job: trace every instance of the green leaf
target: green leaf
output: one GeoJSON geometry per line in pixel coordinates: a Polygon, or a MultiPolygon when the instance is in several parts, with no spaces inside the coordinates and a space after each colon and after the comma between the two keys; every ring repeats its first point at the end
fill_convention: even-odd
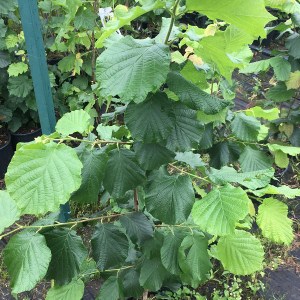
{"type": "Polygon", "coordinates": [[[270,63],[274,70],[275,75],[278,81],[285,81],[289,79],[291,70],[291,65],[285,58],[278,56],[275,57],[270,59],[270,63]]]}
{"type": "Polygon", "coordinates": [[[275,164],[281,168],[285,168],[288,166],[289,162],[288,155],[292,156],[296,156],[300,154],[300,147],[296,147],[283,145],[273,144],[268,144],[268,147],[275,157],[275,164]]]}
{"type": "Polygon", "coordinates": [[[208,247],[208,241],[206,237],[202,234],[194,231],[194,234],[185,237],[181,244],[179,251],[179,264],[182,271],[181,277],[184,283],[190,285],[195,288],[197,288],[201,282],[207,280],[209,272],[212,266],[210,260],[207,249],[208,247]]]}
{"type": "Polygon", "coordinates": [[[98,200],[98,196],[104,176],[106,168],[108,158],[107,154],[103,151],[95,149],[89,150],[91,149],[84,148],[78,155],[83,165],[82,174],[82,182],[80,188],[72,195],[71,200],[75,201],[79,203],[96,203],[98,200]]]}
{"type": "Polygon", "coordinates": [[[114,140],[113,134],[114,135],[120,128],[120,127],[116,125],[110,125],[112,126],[107,125],[99,124],[96,129],[97,132],[100,138],[104,140],[114,140]]]}
{"type": "Polygon", "coordinates": [[[62,135],[65,136],[72,135],[70,134],[77,133],[84,134],[88,133],[91,122],[91,118],[89,114],[85,111],[81,109],[82,110],[77,110],[64,114],[62,118],[57,122],[56,127],[56,131],[62,135]]]}
{"type": "Polygon", "coordinates": [[[15,48],[17,45],[19,41],[19,37],[15,34],[10,34],[6,36],[5,41],[6,47],[9,49],[15,48]]]}
{"type": "Polygon", "coordinates": [[[269,89],[265,96],[266,96],[266,99],[276,102],[284,102],[289,100],[294,97],[295,93],[295,90],[288,90],[286,84],[283,82],[278,82],[277,85],[269,89]]]}
{"type": "Polygon", "coordinates": [[[262,170],[268,169],[272,167],[272,159],[271,157],[266,155],[264,151],[254,149],[250,146],[246,146],[240,156],[239,161],[243,172],[248,172],[262,170]]]}
{"type": "Polygon", "coordinates": [[[146,3],[142,6],[136,6],[123,13],[122,17],[107,22],[106,26],[102,31],[102,33],[100,37],[97,41],[95,47],[99,48],[103,47],[103,42],[112,34],[122,27],[126,25],[130,24],[130,22],[136,19],[146,13],[156,9],[163,8],[165,5],[164,1],[151,1],[150,3],[146,3]]]}
{"type": "Polygon", "coordinates": [[[288,186],[284,185],[277,187],[272,185],[268,185],[268,186],[262,189],[254,191],[253,192],[256,196],[261,197],[265,195],[282,195],[287,198],[289,199],[293,199],[300,196],[300,189],[298,188],[293,188],[293,189],[288,186]]]}
{"type": "Polygon", "coordinates": [[[245,191],[238,187],[234,187],[229,184],[226,186],[213,190],[200,200],[195,203],[192,210],[192,215],[195,223],[200,226],[201,229],[213,235],[220,235],[220,236],[234,233],[234,230],[237,222],[244,219],[248,213],[248,207],[249,199],[245,191]]]}
{"type": "Polygon", "coordinates": [[[152,259],[148,259],[143,262],[141,269],[140,277],[139,281],[141,285],[145,290],[147,289],[154,292],[159,290],[162,286],[163,282],[167,275],[167,271],[163,266],[160,259],[158,258],[154,258],[152,259]]]}
{"type": "Polygon", "coordinates": [[[218,0],[205,0],[201,1],[187,0],[187,11],[196,11],[203,14],[207,16],[211,19],[220,19],[234,25],[245,33],[255,38],[260,36],[265,38],[266,34],[264,28],[266,24],[275,19],[271,14],[269,14],[265,8],[264,0],[223,0],[221,4],[218,0]]]}
{"type": "Polygon", "coordinates": [[[187,220],[194,202],[195,198],[191,180],[189,176],[173,175],[169,176],[160,171],[157,171],[148,185],[145,191],[146,195],[145,200],[145,204],[148,211],[156,218],[167,224],[180,224],[187,220]]]}
{"type": "Polygon", "coordinates": [[[140,245],[144,243],[144,241],[145,241],[153,237],[153,224],[143,213],[139,212],[134,212],[129,214],[121,216],[119,220],[124,228],[125,228],[127,235],[129,236],[133,243],[137,243],[140,245]]]}
{"type": "Polygon", "coordinates": [[[295,13],[300,11],[300,4],[294,0],[265,0],[265,2],[266,6],[267,6],[278,9],[287,13],[295,13]]]}
{"type": "Polygon", "coordinates": [[[17,5],[17,0],[11,0],[9,1],[1,1],[0,6],[0,14],[8,14],[10,12],[14,11],[17,5]]]}
{"type": "Polygon", "coordinates": [[[200,155],[192,152],[188,152],[180,153],[182,152],[177,152],[175,158],[175,160],[186,163],[188,165],[194,169],[198,167],[200,167],[205,166],[204,162],[201,159],[200,155]]]}
{"type": "Polygon", "coordinates": [[[139,279],[140,275],[135,269],[131,268],[132,269],[124,270],[125,274],[124,274],[122,279],[123,279],[122,283],[124,290],[124,296],[126,297],[130,297],[139,298],[143,293],[144,289],[140,286],[139,279]]]}
{"type": "Polygon", "coordinates": [[[100,85],[100,92],[103,97],[114,96],[120,96],[122,102],[129,102],[132,100],[137,103],[143,102],[146,98],[148,93],[157,91],[161,85],[165,82],[169,70],[170,60],[170,56],[169,47],[162,44],[157,44],[152,40],[134,40],[132,37],[128,36],[115,43],[104,51],[97,60],[97,66],[96,73],[97,79],[100,85]]]}
{"type": "Polygon", "coordinates": [[[75,231],[64,228],[56,228],[46,232],[44,235],[46,239],[47,246],[51,249],[52,257],[47,274],[47,279],[54,279],[57,284],[62,285],[66,284],[72,281],[73,278],[79,274],[81,265],[86,258],[88,254],[87,250],[83,244],[81,237],[77,236],[75,231]]]}
{"type": "Polygon", "coordinates": [[[93,30],[95,26],[95,22],[97,18],[97,16],[95,12],[85,7],[80,7],[77,12],[74,21],[74,25],[76,29],[91,30],[93,30]]]}
{"type": "Polygon", "coordinates": [[[59,209],[60,204],[66,203],[70,197],[71,193],[79,188],[81,181],[81,171],[82,165],[76,154],[75,150],[63,144],[57,144],[52,142],[47,144],[40,143],[26,144],[19,148],[16,152],[8,168],[5,178],[7,189],[11,197],[16,203],[22,214],[36,214],[34,215],[44,214],[49,211],[55,211],[59,209]]]}
{"type": "Polygon", "coordinates": [[[5,191],[0,191],[0,235],[4,230],[5,228],[10,226],[11,225],[16,221],[19,219],[20,213],[17,207],[15,202],[10,198],[9,194],[5,191]]]}
{"type": "Polygon", "coordinates": [[[234,183],[238,183],[241,185],[253,190],[267,186],[270,182],[271,179],[274,175],[274,170],[273,168],[262,170],[253,171],[241,173],[238,173],[234,168],[225,166],[218,170],[211,168],[209,175],[209,177],[213,182],[217,184],[234,183]]]}
{"type": "Polygon", "coordinates": [[[170,117],[173,123],[173,128],[167,139],[167,148],[173,151],[181,151],[183,152],[191,149],[194,144],[198,144],[202,137],[203,127],[199,121],[197,121],[196,111],[190,109],[183,105],[179,103],[173,103],[173,109],[170,113],[170,117]]]}
{"type": "MultiPolygon", "coordinates": [[[[287,40],[286,45],[287,50],[288,48],[289,55],[293,56],[296,59],[300,59],[299,49],[300,45],[300,35],[298,34],[293,34],[295,35],[291,35],[287,40]]],[[[298,12],[299,14],[299,11],[298,12]]]]}
{"type": "Polygon", "coordinates": [[[45,239],[41,234],[36,233],[33,231],[24,231],[15,235],[11,238],[4,251],[4,261],[10,277],[10,281],[13,293],[17,294],[25,291],[29,291],[35,287],[35,286],[46,274],[51,257],[50,249],[47,247],[45,239]]]}
{"type": "Polygon", "coordinates": [[[17,62],[19,63],[14,63],[10,64],[8,69],[7,71],[10,77],[17,77],[19,75],[24,73],[28,71],[28,65],[26,63],[22,62],[17,62]]]}
{"type": "Polygon", "coordinates": [[[32,80],[28,78],[29,77],[25,75],[21,75],[17,77],[10,77],[8,81],[8,86],[9,94],[15,96],[22,98],[24,98],[29,95],[29,94],[33,89],[33,87],[32,80]]]}
{"type": "Polygon", "coordinates": [[[174,232],[169,231],[164,237],[163,245],[162,245],[160,253],[161,253],[161,258],[163,266],[172,274],[177,275],[181,274],[180,273],[179,260],[179,249],[181,244],[183,240],[186,235],[186,233],[179,229],[177,230],[172,231],[174,232]]]}
{"type": "Polygon", "coordinates": [[[258,106],[255,106],[244,111],[244,113],[248,116],[252,116],[255,118],[262,118],[266,120],[272,121],[278,119],[280,111],[279,110],[277,107],[270,109],[264,109],[258,106]]]}
{"type": "Polygon", "coordinates": [[[257,139],[260,129],[260,125],[261,125],[259,121],[253,117],[246,116],[246,115],[242,113],[238,113],[232,122],[232,130],[234,134],[237,138],[242,140],[245,141],[257,141],[257,139]]]}
{"type": "Polygon", "coordinates": [[[129,244],[126,235],[120,231],[118,227],[112,224],[101,224],[96,225],[95,231],[93,235],[91,240],[92,248],[92,253],[95,260],[99,269],[102,271],[113,267],[117,267],[123,264],[128,255],[129,244]]]}
{"type": "Polygon", "coordinates": [[[68,285],[52,287],[48,292],[46,296],[46,300],[81,300],[83,296],[84,292],[84,284],[82,280],[80,279],[76,279],[69,283],[68,285]]]}
{"type": "Polygon", "coordinates": [[[290,73],[290,76],[287,82],[286,81],[287,90],[296,89],[298,89],[300,86],[300,72],[298,69],[297,71],[290,73]]]}
{"type": "Polygon", "coordinates": [[[115,276],[110,276],[102,285],[100,291],[100,292],[96,300],[106,300],[108,299],[113,300],[117,300],[122,299],[122,292],[121,287],[119,282],[119,278],[115,276]]]}
{"type": "Polygon", "coordinates": [[[273,198],[265,198],[263,202],[259,207],[258,211],[257,220],[256,220],[258,225],[262,231],[263,236],[267,238],[276,243],[281,244],[290,245],[294,238],[292,225],[292,221],[287,217],[288,209],[287,205],[273,198]]]}
{"type": "Polygon", "coordinates": [[[136,188],[138,185],[142,184],[145,178],[144,172],[139,166],[136,161],[134,153],[129,150],[125,149],[115,149],[110,152],[110,157],[108,161],[103,183],[104,186],[111,195],[113,197],[119,198],[125,195],[126,191],[136,188]]]}
{"type": "Polygon", "coordinates": [[[267,60],[262,60],[256,61],[247,65],[247,67],[241,70],[240,73],[245,74],[252,74],[250,73],[258,74],[259,72],[266,71],[269,69],[271,61],[271,59],[265,59],[267,60]]]}
{"type": "Polygon", "coordinates": [[[76,58],[75,54],[71,54],[65,57],[61,60],[58,63],[58,69],[62,72],[69,72],[73,71],[75,64],[76,58]]]}
{"type": "Polygon", "coordinates": [[[171,132],[173,126],[172,122],[167,113],[167,107],[172,105],[172,104],[164,93],[159,92],[159,93],[149,95],[146,101],[140,104],[130,103],[126,109],[125,118],[125,122],[131,133],[133,137],[138,140],[146,143],[159,142],[165,140],[171,132]]]}
{"type": "MultiPolygon", "coordinates": [[[[3,19],[1,17],[0,20],[0,38],[4,38],[6,34],[7,30],[7,26],[5,24],[3,19]]],[[[1,57],[1,53],[0,55],[1,57]]],[[[1,63],[0,65],[1,67],[1,63]]]]}
{"type": "Polygon", "coordinates": [[[174,152],[173,152],[162,146],[158,144],[144,144],[141,142],[139,142],[134,144],[134,150],[139,163],[144,170],[151,170],[158,169],[159,167],[172,161],[175,156],[174,152]]]}
{"type": "Polygon", "coordinates": [[[189,107],[195,110],[200,110],[207,114],[211,115],[215,114],[219,112],[228,106],[229,102],[220,99],[205,92],[200,89],[194,84],[183,77],[180,73],[174,72],[170,72],[168,76],[167,83],[170,90],[175,93],[179,97],[180,101],[189,107]]]}
{"type": "MultiPolygon", "coordinates": [[[[11,61],[9,53],[0,51],[0,69],[3,68],[5,68],[10,65],[11,61]]],[[[1,18],[0,20],[1,22],[1,18]]]]}

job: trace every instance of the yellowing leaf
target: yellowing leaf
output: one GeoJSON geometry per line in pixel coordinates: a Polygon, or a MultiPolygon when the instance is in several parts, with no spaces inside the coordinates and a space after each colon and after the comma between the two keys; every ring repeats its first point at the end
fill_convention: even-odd
{"type": "Polygon", "coordinates": [[[22,62],[17,62],[19,63],[14,63],[10,64],[8,69],[7,71],[10,77],[17,77],[19,75],[28,71],[28,65],[26,63],[22,62]]]}
{"type": "Polygon", "coordinates": [[[288,90],[293,89],[298,89],[300,86],[300,71],[298,71],[300,70],[296,71],[290,74],[290,77],[286,83],[286,84],[288,90]]]}

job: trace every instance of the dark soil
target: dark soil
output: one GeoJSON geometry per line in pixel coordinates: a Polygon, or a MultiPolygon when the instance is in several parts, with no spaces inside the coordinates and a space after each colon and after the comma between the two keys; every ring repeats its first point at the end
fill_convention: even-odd
{"type": "Polygon", "coordinates": [[[35,126],[25,127],[25,126],[20,128],[15,132],[13,133],[16,134],[28,134],[34,132],[39,129],[41,128],[37,125],[33,125],[35,126]]]}
{"type": "Polygon", "coordinates": [[[4,128],[0,128],[0,148],[6,144],[7,144],[7,143],[9,140],[9,135],[5,129],[4,128]]]}

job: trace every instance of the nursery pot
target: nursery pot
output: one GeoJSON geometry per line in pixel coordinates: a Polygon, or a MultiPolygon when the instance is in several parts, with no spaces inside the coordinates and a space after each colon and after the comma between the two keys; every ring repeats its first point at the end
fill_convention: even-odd
{"type": "Polygon", "coordinates": [[[13,151],[11,135],[8,132],[9,138],[9,139],[4,145],[0,146],[0,179],[3,179],[5,174],[7,170],[7,168],[10,162],[14,152],[13,151]]]}
{"type": "Polygon", "coordinates": [[[12,146],[15,152],[18,142],[19,143],[24,143],[33,141],[35,138],[43,134],[40,128],[28,133],[11,133],[12,141],[12,146]]]}

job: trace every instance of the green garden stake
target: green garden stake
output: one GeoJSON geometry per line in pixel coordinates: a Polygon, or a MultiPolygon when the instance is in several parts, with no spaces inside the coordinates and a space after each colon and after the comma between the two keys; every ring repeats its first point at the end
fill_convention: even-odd
{"type": "MultiPolygon", "coordinates": [[[[30,68],[33,81],[34,89],[38,110],[40,122],[43,134],[50,134],[55,131],[55,127],[56,121],[49,77],[45,51],[44,47],[37,3],[37,0],[18,0],[19,6],[19,10],[25,38],[30,68]]],[[[59,221],[64,222],[68,220],[70,213],[70,208],[68,203],[61,206],[59,221]]]]}

